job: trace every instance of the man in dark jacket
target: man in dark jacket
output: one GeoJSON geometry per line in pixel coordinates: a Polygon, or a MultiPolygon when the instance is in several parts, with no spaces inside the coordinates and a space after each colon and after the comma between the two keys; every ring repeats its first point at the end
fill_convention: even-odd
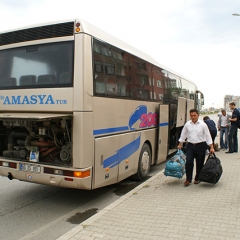
{"type": "Polygon", "coordinates": [[[238,136],[237,138],[238,130],[238,126],[240,115],[240,114],[234,102],[230,102],[229,105],[229,106],[232,111],[232,117],[230,118],[229,119],[231,123],[231,126],[229,134],[229,151],[228,151],[224,153],[229,153],[238,152],[238,136]]]}
{"type": "Polygon", "coordinates": [[[211,135],[213,143],[213,147],[214,145],[214,141],[217,134],[217,130],[215,122],[212,120],[207,116],[206,115],[203,119],[204,121],[207,125],[211,135]]]}

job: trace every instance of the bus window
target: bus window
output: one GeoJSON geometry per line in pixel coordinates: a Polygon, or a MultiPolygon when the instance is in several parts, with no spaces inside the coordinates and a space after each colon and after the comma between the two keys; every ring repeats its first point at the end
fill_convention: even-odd
{"type": "Polygon", "coordinates": [[[93,46],[93,50],[94,66],[93,65],[94,73],[94,95],[101,95],[115,97],[123,97],[127,96],[127,81],[125,75],[125,68],[126,64],[122,56],[122,51],[108,44],[101,42],[94,38],[93,46]]]}
{"type": "Polygon", "coordinates": [[[6,89],[15,88],[32,88],[43,87],[57,85],[72,86],[73,52],[73,42],[62,42],[60,43],[55,43],[38,45],[26,47],[14,48],[6,50],[2,50],[0,58],[0,88],[6,89]],[[62,72],[67,72],[68,75],[65,74],[65,80],[63,80],[62,72]],[[66,75],[68,79],[66,81],[66,75]]]}
{"type": "Polygon", "coordinates": [[[164,83],[164,74],[162,73],[162,69],[156,66],[152,66],[151,70],[150,71],[152,72],[152,76],[153,77],[149,76],[149,82],[152,86],[153,95],[152,100],[154,100],[158,101],[158,102],[163,100],[164,88],[163,81],[164,83]]]}
{"type": "Polygon", "coordinates": [[[195,94],[196,89],[195,84],[192,83],[185,79],[181,78],[182,87],[182,91],[186,94],[185,95],[186,98],[194,100],[195,94]]]}
{"type": "Polygon", "coordinates": [[[121,50],[113,46],[103,42],[93,39],[94,77],[94,93],[97,95],[101,95],[115,97],[126,97],[141,100],[150,100],[154,98],[156,100],[152,95],[152,87],[148,80],[152,78],[152,71],[147,69],[151,68],[151,64],[143,60],[121,50]]]}
{"type": "Polygon", "coordinates": [[[162,72],[164,75],[164,85],[165,87],[164,98],[166,102],[171,101],[175,101],[179,98],[177,97],[184,97],[184,93],[182,92],[181,85],[180,77],[176,76],[176,75],[171,73],[171,72],[164,70],[162,70],[162,72]]]}

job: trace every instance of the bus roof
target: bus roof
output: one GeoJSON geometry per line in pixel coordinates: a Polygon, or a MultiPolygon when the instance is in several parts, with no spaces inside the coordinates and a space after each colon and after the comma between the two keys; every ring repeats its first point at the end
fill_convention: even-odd
{"type": "Polygon", "coordinates": [[[81,29],[80,33],[86,33],[112,45],[140,58],[149,62],[159,67],[188,81],[195,84],[194,82],[166,67],[161,64],[149,55],[136,48],[117,38],[102,30],[83,20],[78,18],[74,19],[62,20],[52,22],[48,22],[37,24],[27,26],[2,32],[0,34],[8,33],[17,31],[25,29],[28,29],[57,24],[69,22],[75,22],[75,23],[79,22],[80,24],[80,29],[81,29]]]}

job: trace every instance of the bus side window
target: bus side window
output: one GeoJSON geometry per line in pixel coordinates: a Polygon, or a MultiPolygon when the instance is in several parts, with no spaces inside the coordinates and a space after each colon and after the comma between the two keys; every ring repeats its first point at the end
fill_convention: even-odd
{"type": "Polygon", "coordinates": [[[7,86],[16,86],[16,81],[17,83],[16,78],[4,78],[0,80],[0,86],[6,87],[7,86]]]}
{"type": "Polygon", "coordinates": [[[19,82],[20,85],[35,85],[36,83],[36,76],[34,75],[23,75],[25,76],[21,76],[19,82]]]}
{"type": "Polygon", "coordinates": [[[45,75],[39,75],[38,77],[37,84],[40,85],[52,84],[56,83],[56,76],[51,74],[47,74],[45,75]]]}

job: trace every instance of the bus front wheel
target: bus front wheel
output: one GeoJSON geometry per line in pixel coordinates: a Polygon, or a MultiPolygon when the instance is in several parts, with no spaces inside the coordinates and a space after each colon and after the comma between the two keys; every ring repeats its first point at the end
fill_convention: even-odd
{"type": "Polygon", "coordinates": [[[152,157],[150,148],[148,144],[144,143],[144,144],[141,150],[140,157],[139,155],[138,170],[137,172],[134,176],[133,174],[133,179],[138,180],[142,180],[146,178],[149,173],[151,165],[151,159],[152,157]]]}

